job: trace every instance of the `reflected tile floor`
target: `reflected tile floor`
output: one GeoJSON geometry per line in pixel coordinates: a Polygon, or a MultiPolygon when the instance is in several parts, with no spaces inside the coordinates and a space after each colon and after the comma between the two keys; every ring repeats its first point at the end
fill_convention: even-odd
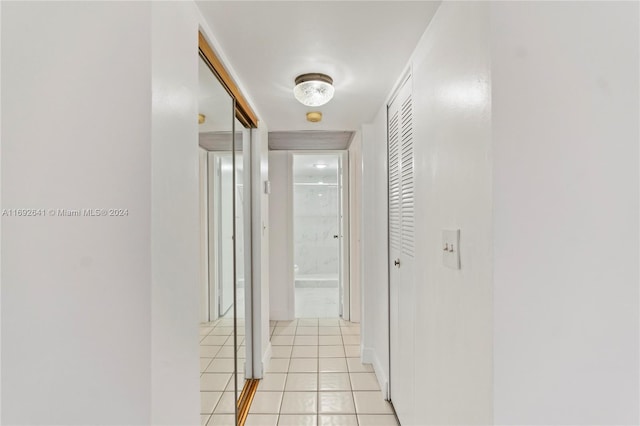
{"type": "MultiPolygon", "coordinates": [[[[246,426],[398,426],[390,404],[384,400],[371,365],[360,363],[360,325],[337,319],[304,318],[292,321],[271,322],[272,359],[268,370],[259,386],[246,422],[246,426]]],[[[226,392],[204,393],[201,417],[202,425],[216,426],[233,425],[233,406],[224,400],[226,392]]]]}
{"type": "MultiPolygon", "coordinates": [[[[201,419],[210,418],[212,413],[220,413],[225,419],[230,413],[232,424],[234,420],[235,382],[233,378],[234,364],[234,357],[233,318],[222,318],[215,321],[200,324],[200,384],[201,406],[201,419]]],[[[245,356],[244,333],[244,319],[238,319],[238,358],[239,366],[243,366],[245,356]]],[[[242,377],[238,382],[239,388],[245,383],[242,377]]]]}

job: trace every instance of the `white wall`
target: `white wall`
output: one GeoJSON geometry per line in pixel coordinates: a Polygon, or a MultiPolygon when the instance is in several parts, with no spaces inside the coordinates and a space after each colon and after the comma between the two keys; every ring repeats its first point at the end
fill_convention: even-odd
{"type": "MultiPolygon", "coordinates": [[[[492,300],[491,245],[491,157],[489,12],[487,3],[446,2],[442,4],[415,50],[411,60],[413,88],[415,151],[415,201],[416,231],[414,306],[415,330],[414,355],[415,404],[412,415],[414,424],[490,424],[492,420],[492,300]],[[442,229],[461,229],[461,270],[452,270],[442,266],[442,229]]],[[[386,200],[386,110],[383,106],[375,122],[363,128],[364,165],[363,188],[363,228],[365,301],[364,316],[365,360],[386,361],[386,338],[376,335],[387,328],[377,325],[386,321],[387,286],[386,269],[376,263],[388,264],[385,249],[370,247],[386,243],[386,235],[377,230],[387,218],[370,211],[387,208],[381,197],[386,200]]],[[[414,386],[408,383],[399,386],[414,386]]]]}
{"type": "Polygon", "coordinates": [[[291,154],[287,151],[271,151],[268,153],[269,167],[268,172],[271,185],[271,193],[269,199],[269,250],[270,254],[269,261],[269,286],[270,320],[290,320],[295,318],[293,275],[293,253],[292,202],[291,197],[292,173],[291,154]]]}
{"type": "MultiPolygon", "coordinates": [[[[198,125],[195,119],[198,112],[198,63],[197,48],[198,15],[194,4],[190,2],[152,2],[152,147],[151,151],[152,167],[151,181],[152,195],[151,226],[152,265],[151,356],[151,425],[197,424],[199,420],[199,347],[198,324],[200,317],[200,232],[199,189],[198,125]]],[[[111,28],[120,32],[119,26],[111,28]]]]}
{"type": "Polygon", "coordinates": [[[270,256],[269,249],[270,240],[269,217],[269,196],[265,191],[265,182],[269,180],[268,145],[268,130],[265,124],[260,120],[257,130],[253,130],[252,145],[253,210],[253,262],[254,266],[253,275],[254,296],[253,303],[254,342],[259,351],[259,357],[254,358],[254,377],[261,378],[269,363],[271,355],[269,324],[270,307],[269,260],[270,256]]]}
{"type": "MultiPolygon", "coordinates": [[[[2,421],[2,381],[1,379],[2,363],[2,304],[0,300],[0,424],[2,421]]],[[[1,131],[2,127],[2,86],[0,83],[0,178],[2,175],[2,163],[1,159],[2,155],[1,131]]],[[[2,222],[3,222],[0,215],[0,297],[2,293],[2,222]]],[[[2,3],[0,3],[0,45],[1,47],[2,33],[1,29],[2,25],[2,3]]],[[[2,186],[0,182],[0,210],[2,207],[2,186]]],[[[2,56],[0,53],[0,81],[1,83],[2,67],[2,56]]]]}
{"type": "Polygon", "coordinates": [[[493,90],[495,307],[495,420],[497,424],[639,424],[638,231],[639,50],[638,3],[588,2],[517,3],[491,4],[491,33],[493,90]]]}
{"type": "Polygon", "coordinates": [[[152,311],[151,202],[151,3],[60,3],[2,2],[2,208],[41,208],[45,209],[128,208],[127,217],[2,217],[2,424],[149,424],[151,420],[151,320],[152,311]]]}
{"type": "Polygon", "coordinates": [[[198,167],[197,144],[197,17],[194,3],[3,3],[2,96],[2,154],[2,208],[128,208],[126,217],[75,217],[3,218],[2,251],[2,423],[16,424],[197,424],[199,411],[198,336],[198,167]]]}
{"type": "Polygon", "coordinates": [[[492,420],[492,287],[491,240],[491,146],[489,20],[488,4],[454,2],[441,5],[415,52],[412,60],[415,137],[415,185],[416,244],[415,331],[416,369],[415,382],[424,386],[416,386],[416,419],[427,424],[490,424],[492,420]],[[461,270],[451,270],[442,265],[442,229],[460,229],[461,270]]]}
{"type": "Polygon", "coordinates": [[[361,211],[362,205],[362,138],[360,132],[356,132],[348,149],[349,173],[348,181],[349,199],[349,278],[350,292],[349,305],[350,321],[358,323],[361,318],[361,228],[360,224],[362,213],[361,211]]]}
{"type": "Polygon", "coordinates": [[[361,275],[362,289],[361,334],[362,358],[364,362],[373,364],[380,386],[386,397],[389,374],[389,336],[388,305],[389,301],[388,286],[388,237],[387,168],[386,107],[382,107],[373,122],[362,126],[362,182],[361,205],[361,275]]]}
{"type": "MultiPolygon", "coordinates": [[[[419,269],[416,291],[416,381],[422,385],[418,390],[415,420],[417,424],[589,424],[639,424],[638,230],[639,40],[638,3],[523,3],[443,3],[440,8],[412,57],[416,126],[416,208],[419,269]],[[461,228],[462,269],[458,272],[440,267],[440,231],[444,228],[461,228]]],[[[386,188],[374,179],[386,171],[384,107],[373,122],[363,127],[363,350],[365,360],[380,361],[386,354],[385,319],[376,318],[386,307],[386,277],[379,265],[385,260],[386,221],[373,213],[386,207],[386,188]]]]}

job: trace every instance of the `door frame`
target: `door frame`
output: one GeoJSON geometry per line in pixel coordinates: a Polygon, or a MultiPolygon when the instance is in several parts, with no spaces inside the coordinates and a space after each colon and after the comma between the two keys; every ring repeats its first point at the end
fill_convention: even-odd
{"type": "MultiPolygon", "coordinates": [[[[291,219],[294,217],[293,192],[294,187],[293,170],[293,159],[295,155],[321,155],[334,154],[338,155],[342,174],[342,196],[339,200],[342,214],[342,235],[340,247],[341,247],[341,269],[339,272],[339,278],[342,282],[343,292],[342,305],[341,310],[342,314],[341,318],[347,321],[350,321],[350,310],[351,290],[350,279],[351,273],[350,254],[350,238],[349,183],[349,154],[348,150],[289,150],[288,153],[288,204],[286,207],[289,211],[291,219]]],[[[288,232],[289,233],[290,269],[290,284],[289,293],[291,296],[291,302],[289,306],[291,317],[295,319],[295,287],[294,264],[294,244],[293,221],[294,220],[290,220],[288,232]]]]}
{"type": "MultiPolygon", "coordinates": [[[[386,103],[385,114],[385,118],[386,138],[385,139],[387,175],[387,249],[388,272],[387,283],[388,345],[388,370],[387,395],[387,400],[393,404],[393,383],[395,378],[393,364],[395,359],[392,355],[392,344],[394,340],[394,335],[400,334],[398,329],[393,328],[392,325],[399,325],[393,323],[392,319],[394,314],[392,303],[392,276],[395,272],[391,243],[391,211],[390,188],[390,169],[389,142],[390,142],[389,123],[390,117],[389,112],[391,107],[401,94],[407,84],[409,85],[409,91],[412,92],[413,76],[412,68],[408,67],[403,73],[401,78],[398,81],[386,103]]],[[[397,250],[402,259],[402,248],[397,250]]]]}
{"type": "Polygon", "coordinates": [[[221,309],[221,297],[220,284],[222,280],[222,254],[223,250],[219,246],[220,242],[217,238],[221,231],[222,209],[220,201],[213,194],[220,194],[222,189],[221,178],[221,162],[223,157],[231,157],[233,153],[224,151],[210,151],[202,149],[206,156],[204,163],[205,167],[204,173],[206,181],[206,208],[204,212],[206,216],[205,230],[207,235],[206,254],[207,269],[206,284],[206,321],[214,320],[224,313],[221,309]]]}

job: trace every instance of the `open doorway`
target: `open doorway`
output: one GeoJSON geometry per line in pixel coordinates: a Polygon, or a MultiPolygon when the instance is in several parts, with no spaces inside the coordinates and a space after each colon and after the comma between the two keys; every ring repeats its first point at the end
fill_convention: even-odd
{"type": "Polygon", "coordinates": [[[348,318],[348,272],[348,261],[347,202],[347,191],[344,184],[345,153],[341,152],[321,153],[297,153],[293,155],[293,250],[295,314],[296,318],[348,318]]]}

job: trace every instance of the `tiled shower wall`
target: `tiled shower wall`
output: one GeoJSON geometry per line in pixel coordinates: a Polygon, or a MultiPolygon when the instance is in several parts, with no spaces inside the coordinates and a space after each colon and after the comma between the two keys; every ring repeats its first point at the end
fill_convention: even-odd
{"type": "Polygon", "coordinates": [[[337,281],[339,268],[338,247],[338,240],[333,237],[338,234],[338,188],[336,184],[322,184],[294,183],[294,258],[296,285],[300,280],[312,285],[315,279],[324,280],[331,278],[337,281]]]}

